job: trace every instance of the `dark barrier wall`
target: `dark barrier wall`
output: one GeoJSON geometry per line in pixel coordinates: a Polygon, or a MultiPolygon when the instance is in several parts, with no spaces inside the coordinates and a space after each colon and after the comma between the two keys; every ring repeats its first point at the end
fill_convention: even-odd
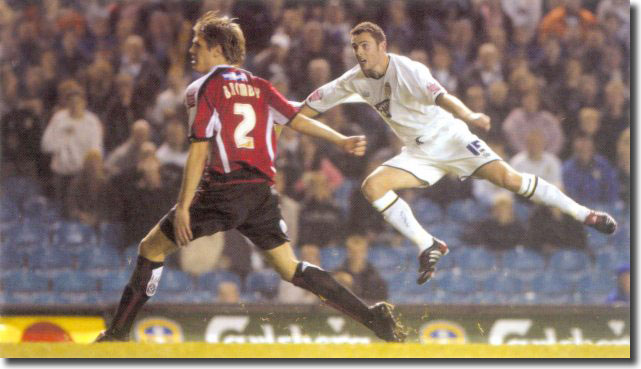
{"type": "MultiPolygon", "coordinates": [[[[544,307],[468,306],[440,306],[397,306],[402,322],[410,330],[409,341],[427,343],[560,344],[630,344],[630,307],[548,306],[544,307]]],[[[330,309],[322,306],[276,305],[201,306],[149,305],[143,310],[133,329],[131,337],[135,341],[157,342],[205,341],[215,343],[365,343],[378,341],[367,329],[330,309]]],[[[18,315],[56,314],[67,315],[100,315],[100,311],[93,307],[72,312],[67,309],[51,309],[43,310],[5,309],[2,316],[18,315]]],[[[105,316],[107,322],[112,318],[105,316]]]]}

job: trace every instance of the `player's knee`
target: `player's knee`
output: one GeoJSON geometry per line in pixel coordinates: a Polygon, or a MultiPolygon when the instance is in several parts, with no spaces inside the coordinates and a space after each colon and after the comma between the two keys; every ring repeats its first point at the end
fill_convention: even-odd
{"type": "Polygon", "coordinates": [[[363,182],[361,186],[361,191],[367,200],[371,202],[374,201],[384,195],[385,191],[384,187],[381,182],[375,177],[367,177],[363,182]]]}
{"type": "Polygon", "coordinates": [[[161,253],[160,247],[157,243],[152,241],[149,237],[145,237],[139,244],[138,250],[140,255],[150,260],[156,261],[161,253]]]}

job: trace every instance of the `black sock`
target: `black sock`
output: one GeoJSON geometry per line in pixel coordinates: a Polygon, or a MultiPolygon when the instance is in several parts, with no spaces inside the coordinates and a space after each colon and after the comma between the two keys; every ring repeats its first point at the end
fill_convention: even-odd
{"type": "Polygon", "coordinates": [[[372,315],[367,305],[350,291],[340,284],[327,272],[311,264],[302,262],[298,264],[292,283],[297,286],[305,289],[317,295],[324,302],[336,309],[342,312],[368,327],[373,319],[372,315]]]}
{"type": "Polygon", "coordinates": [[[137,263],[130,280],[123,292],[118,308],[109,328],[108,332],[113,335],[119,337],[126,337],[129,333],[134,320],[137,314],[146,301],[155,294],[162,270],[163,262],[153,262],[139,255],[137,259],[137,263]]]}

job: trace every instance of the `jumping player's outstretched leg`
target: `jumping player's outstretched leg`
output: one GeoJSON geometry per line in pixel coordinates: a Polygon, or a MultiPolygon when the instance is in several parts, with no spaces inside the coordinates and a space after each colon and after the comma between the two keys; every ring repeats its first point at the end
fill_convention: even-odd
{"type": "Polygon", "coordinates": [[[540,178],[531,174],[523,173],[519,173],[503,161],[494,161],[480,168],[476,174],[478,177],[486,179],[496,185],[507,189],[513,192],[532,200],[533,202],[549,206],[555,207],[574,218],[578,221],[599,231],[606,234],[611,234],[615,232],[617,224],[613,217],[606,213],[592,210],[584,206],[577,203],[555,186],[540,178]]]}
{"type": "Polygon", "coordinates": [[[139,253],[135,268],[128,283],[125,287],[115,315],[106,331],[97,338],[96,342],[113,341],[127,341],[135,317],[146,301],[155,294],[162,273],[164,260],[169,255],[177,250],[178,246],[166,237],[157,224],[142,241],[139,246],[139,253]]]}
{"type": "Polygon", "coordinates": [[[407,171],[387,166],[380,166],[369,175],[362,184],[362,191],[365,197],[384,218],[389,223],[398,231],[416,245],[419,251],[419,275],[417,279],[417,284],[422,284],[428,281],[434,274],[436,264],[441,257],[447,254],[449,250],[445,242],[434,237],[421,226],[414,216],[408,204],[396,194],[394,190],[409,188],[425,187],[425,183],[407,171]]]}
{"type": "Polygon", "coordinates": [[[265,257],[283,279],[309,291],[317,295],[322,301],[354,319],[373,331],[381,339],[391,342],[403,342],[407,335],[403,328],[393,315],[393,306],[385,302],[380,302],[370,307],[338,282],[328,273],[316,265],[299,261],[294,254],[289,243],[285,243],[275,248],[264,252],[265,257]]]}

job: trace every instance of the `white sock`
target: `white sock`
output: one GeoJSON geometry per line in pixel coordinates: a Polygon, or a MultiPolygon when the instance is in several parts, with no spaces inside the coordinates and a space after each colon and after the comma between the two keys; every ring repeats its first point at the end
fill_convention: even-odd
{"type": "Polygon", "coordinates": [[[530,199],[534,202],[537,203],[555,207],[559,209],[563,212],[571,216],[580,222],[584,222],[591,210],[577,203],[565,194],[555,186],[538,177],[531,174],[523,174],[521,187],[518,194],[530,199]]]}
{"type": "Polygon", "coordinates": [[[404,236],[416,244],[419,250],[419,253],[431,246],[433,243],[433,236],[428,233],[418,222],[415,218],[408,204],[395,193],[389,190],[384,196],[379,199],[374,201],[372,204],[383,216],[385,220],[404,236]]]}

